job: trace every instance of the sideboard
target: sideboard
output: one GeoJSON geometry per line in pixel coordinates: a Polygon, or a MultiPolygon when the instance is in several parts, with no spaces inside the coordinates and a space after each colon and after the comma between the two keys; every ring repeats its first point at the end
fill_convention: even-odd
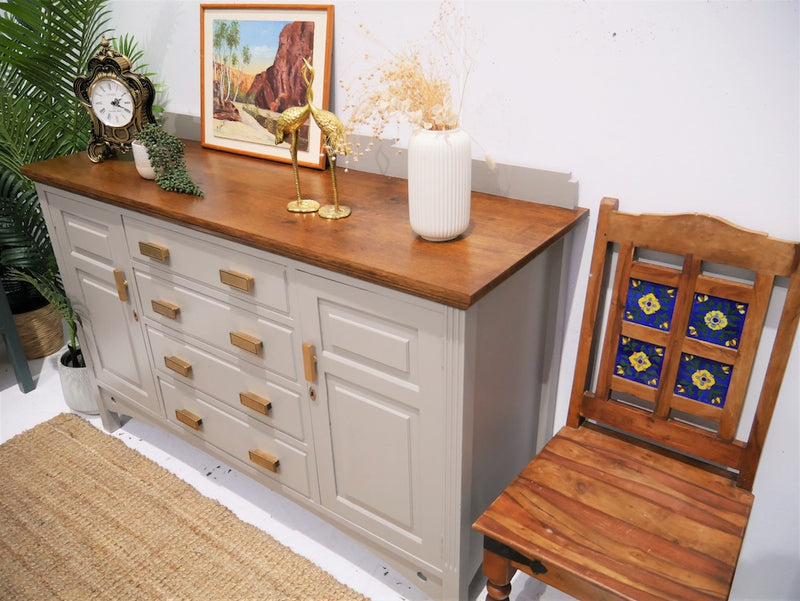
{"type": "MultiPolygon", "coordinates": [[[[383,557],[435,599],[463,599],[481,561],[481,539],[469,528],[474,519],[533,454],[548,337],[552,331],[552,291],[560,288],[548,266],[548,254],[587,212],[473,193],[471,226],[458,240],[445,243],[424,242],[409,230],[405,180],[349,170],[338,175],[340,201],[353,209],[351,217],[336,222],[284,210],[295,189],[291,166],[202,148],[188,141],[186,156],[190,174],[205,192],[204,198],[170,193],[139,177],[127,156],[94,165],[82,153],[26,166],[23,172],[35,182],[67,292],[82,318],[81,342],[95,383],[103,425],[113,431],[127,415],[158,424],[324,517],[383,557]]],[[[331,196],[329,172],[303,169],[300,178],[305,195],[326,203],[331,196]]]]}

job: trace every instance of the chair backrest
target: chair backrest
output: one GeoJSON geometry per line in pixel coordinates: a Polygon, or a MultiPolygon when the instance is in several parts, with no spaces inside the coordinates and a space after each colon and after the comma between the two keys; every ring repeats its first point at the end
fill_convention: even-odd
{"type": "Polygon", "coordinates": [[[779,389],[792,347],[800,313],[800,245],[739,228],[718,218],[696,214],[672,215],[634,215],[618,211],[616,199],[603,199],[600,210],[567,425],[576,427],[587,419],[713,466],[729,471],[739,487],[751,489],[779,389]],[[776,330],[763,328],[776,283],[783,289],[783,278],[789,281],[776,330]],[[758,399],[747,434],[737,439],[746,398],[758,399]],[[768,357],[762,379],[751,378],[757,352],[768,357]]]}

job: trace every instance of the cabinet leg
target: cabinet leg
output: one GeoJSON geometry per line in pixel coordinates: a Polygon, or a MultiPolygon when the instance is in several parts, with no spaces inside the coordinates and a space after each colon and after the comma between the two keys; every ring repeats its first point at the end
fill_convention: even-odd
{"type": "Polygon", "coordinates": [[[484,549],[483,562],[483,571],[488,580],[486,601],[507,601],[511,591],[511,587],[510,580],[516,571],[511,565],[511,561],[487,549],[484,549]]]}
{"type": "Polygon", "coordinates": [[[121,427],[122,423],[121,416],[117,413],[107,410],[101,403],[99,411],[102,425],[106,432],[110,433],[115,431],[121,427]]]}

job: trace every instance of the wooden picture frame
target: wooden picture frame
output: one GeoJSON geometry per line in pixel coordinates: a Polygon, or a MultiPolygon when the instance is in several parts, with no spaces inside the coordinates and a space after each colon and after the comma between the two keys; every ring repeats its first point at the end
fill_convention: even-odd
{"type": "MultiPolygon", "coordinates": [[[[275,123],[281,113],[292,106],[303,106],[307,101],[302,59],[306,54],[315,71],[311,89],[314,105],[328,109],[331,64],[334,5],[201,4],[201,143],[204,147],[290,163],[289,136],[278,146],[274,141],[275,123]]],[[[311,118],[299,129],[298,164],[321,169],[326,167],[321,130],[311,118]]]]}

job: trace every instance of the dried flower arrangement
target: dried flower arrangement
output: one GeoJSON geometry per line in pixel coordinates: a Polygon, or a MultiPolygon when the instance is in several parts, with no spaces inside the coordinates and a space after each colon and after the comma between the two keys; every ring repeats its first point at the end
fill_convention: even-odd
{"type": "MultiPolygon", "coordinates": [[[[447,130],[458,128],[464,91],[473,63],[472,50],[476,36],[468,29],[466,20],[452,0],[442,0],[439,12],[430,32],[420,41],[413,43],[406,52],[389,52],[389,57],[358,79],[355,85],[346,85],[341,79],[340,84],[349,97],[342,110],[347,117],[347,129],[349,134],[360,128],[370,129],[374,138],[382,138],[389,123],[407,121],[412,127],[430,130],[447,130]]],[[[369,30],[361,23],[362,31],[369,36],[369,30]]],[[[370,55],[364,55],[365,61],[370,62],[370,55]]],[[[354,155],[358,156],[360,149],[356,147],[354,155]]]]}

